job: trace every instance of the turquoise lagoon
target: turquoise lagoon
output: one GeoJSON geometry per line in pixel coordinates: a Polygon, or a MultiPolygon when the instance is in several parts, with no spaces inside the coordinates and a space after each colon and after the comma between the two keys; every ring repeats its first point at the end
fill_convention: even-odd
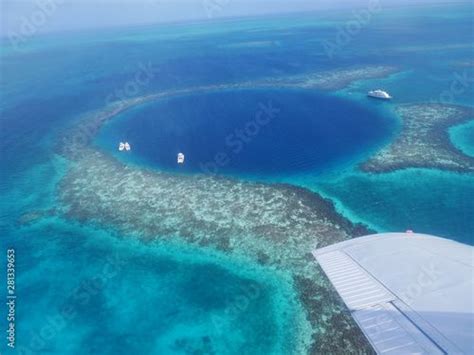
{"type": "Polygon", "coordinates": [[[460,125],[452,127],[450,131],[450,136],[453,144],[465,154],[470,156],[474,156],[474,119],[467,123],[460,125]]]}

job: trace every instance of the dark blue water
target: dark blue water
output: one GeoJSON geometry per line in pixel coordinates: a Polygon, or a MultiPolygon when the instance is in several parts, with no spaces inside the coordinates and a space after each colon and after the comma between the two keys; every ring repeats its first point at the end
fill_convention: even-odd
{"type": "Polygon", "coordinates": [[[191,95],[157,102],[134,109],[117,118],[106,126],[99,138],[99,145],[116,153],[119,141],[129,141],[133,151],[126,153],[117,153],[116,156],[136,161],[140,160],[159,168],[175,171],[269,175],[322,170],[352,158],[356,155],[373,148],[393,133],[395,123],[390,118],[384,117],[372,110],[350,101],[318,92],[291,90],[242,90],[191,95]],[[181,151],[186,157],[184,166],[177,164],[177,155],[181,151]]]}

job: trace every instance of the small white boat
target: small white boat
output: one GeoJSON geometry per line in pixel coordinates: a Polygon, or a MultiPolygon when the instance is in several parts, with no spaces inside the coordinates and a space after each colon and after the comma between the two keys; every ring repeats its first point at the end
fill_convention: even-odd
{"type": "Polygon", "coordinates": [[[119,145],[119,151],[125,151],[123,150],[130,151],[131,149],[131,147],[129,143],[127,142],[123,143],[125,142],[120,142],[119,145]]]}
{"type": "Polygon", "coordinates": [[[179,164],[183,164],[185,159],[185,157],[183,153],[178,153],[177,158],[177,163],[179,164]]]}
{"type": "Polygon", "coordinates": [[[388,100],[392,99],[392,95],[391,97],[386,91],[379,89],[375,90],[369,91],[367,95],[370,97],[384,100],[388,100]]]}

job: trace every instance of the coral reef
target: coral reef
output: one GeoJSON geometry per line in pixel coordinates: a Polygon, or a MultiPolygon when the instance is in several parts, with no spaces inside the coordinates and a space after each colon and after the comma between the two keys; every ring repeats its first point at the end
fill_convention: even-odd
{"type": "Polygon", "coordinates": [[[398,136],[389,146],[384,148],[360,166],[363,171],[375,173],[387,172],[399,169],[415,167],[422,168],[432,168],[448,170],[464,173],[469,172],[474,172],[474,158],[467,156],[453,146],[449,138],[448,127],[465,122],[474,117],[474,110],[469,108],[451,105],[433,104],[409,104],[397,107],[396,111],[402,121],[402,129],[398,136]]]}
{"type": "Polygon", "coordinates": [[[54,209],[50,209],[46,210],[36,210],[27,212],[23,214],[18,218],[17,223],[20,226],[29,225],[34,223],[44,218],[50,217],[56,215],[56,210],[54,209]]]}
{"type": "Polygon", "coordinates": [[[336,90],[344,88],[353,82],[361,79],[365,80],[370,79],[385,77],[395,73],[398,71],[396,68],[388,66],[371,66],[367,67],[358,67],[319,72],[312,73],[287,77],[267,79],[261,82],[257,82],[257,85],[264,85],[266,84],[270,86],[290,88],[321,89],[319,90],[336,90]]]}

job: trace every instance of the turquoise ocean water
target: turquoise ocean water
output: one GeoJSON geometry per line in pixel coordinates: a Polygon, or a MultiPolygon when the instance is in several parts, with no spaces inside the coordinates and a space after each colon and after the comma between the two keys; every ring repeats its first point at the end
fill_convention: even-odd
{"type": "MultiPolygon", "coordinates": [[[[293,290],[285,275],[251,263],[177,243],[143,243],[133,236],[119,235],[116,231],[68,221],[55,216],[57,184],[69,164],[53,154],[58,132],[79,119],[81,115],[123,97],[126,83],[151,67],[150,80],[124,95],[130,97],[174,89],[308,73],[357,65],[392,65],[401,72],[383,79],[359,81],[338,92],[313,92],[248,90],[180,97],[136,108],[106,127],[94,143],[101,149],[117,157],[116,140],[130,139],[136,153],[125,162],[176,172],[172,162],[177,151],[185,150],[191,162],[194,153],[202,163],[219,151],[224,138],[252,120],[260,103],[270,100],[281,110],[282,123],[262,127],[261,135],[250,141],[222,172],[235,178],[288,183],[306,187],[335,201],[339,212],[356,221],[362,221],[380,231],[412,229],[474,244],[474,176],[417,168],[377,175],[360,173],[356,164],[392,139],[400,126],[389,105],[367,100],[364,93],[375,87],[387,88],[395,98],[393,103],[439,102],[472,106],[474,67],[465,64],[473,55],[471,5],[460,5],[402,9],[383,8],[346,41],[340,43],[331,55],[325,52],[323,41],[337,42],[337,35],[354,16],[354,12],[298,15],[207,23],[160,26],[30,37],[18,51],[2,41],[0,93],[1,249],[14,247],[17,255],[17,346],[26,353],[99,353],[108,354],[133,353],[179,354],[188,353],[277,354],[294,352],[298,336],[290,325],[299,316],[300,306],[291,302],[293,290]],[[51,211],[34,223],[23,225],[18,220],[31,211],[51,211]],[[58,322],[56,315],[69,305],[77,312],[67,323],[58,322]],[[464,89],[453,94],[449,87],[460,76],[470,78],[464,89]],[[97,282],[97,275],[104,275],[104,265],[113,271],[97,282]],[[85,298],[82,290],[91,288],[93,297],[85,298]],[[171,118],[182,120],[178,126],[171,118]],[[434,34],[432,28],[444,29],[434,34]]],[[[474,148],[474,128],[472,122],[449,131],[455,146],[470,155],[474,148]]],[[[191,165],[180,173],[193,174],[201,167],[191,165]]]]}
{"type": "Polygon", "coordinates": [[[474,156],[474,120],[454,127],[450,131],[450,136],[453,142],[456,146],[459,149],[467,155],[474,156]]]}

